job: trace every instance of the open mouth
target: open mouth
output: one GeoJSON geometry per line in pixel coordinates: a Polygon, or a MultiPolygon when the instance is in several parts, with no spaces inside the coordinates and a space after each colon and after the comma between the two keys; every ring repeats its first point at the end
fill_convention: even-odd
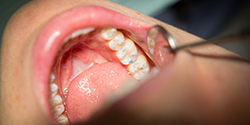
{"type": "Polygon", "coordinates": [[[137,20],[105,8],[96,6],[84,6],[71,9],[57,16],[45,25],[38,35],[34,46],[33,55],[33,70],[35,87],[40,102],[45,111],[51,118],[55,122],[59,124],[66,124],[79,122],[88,120],[103,104],[108,96],[112,94],[119,94],[119,90],[125,81],[129,80],[137,82],[141,80],[146,76],[151,73],[153,68],[160,68],[166,61],[170,60],[172,55],[162,53],[161,46],[164,46],[168,43],[165,41],[148,44],[147,39],[148,31],[151,25],[137,20]]]}

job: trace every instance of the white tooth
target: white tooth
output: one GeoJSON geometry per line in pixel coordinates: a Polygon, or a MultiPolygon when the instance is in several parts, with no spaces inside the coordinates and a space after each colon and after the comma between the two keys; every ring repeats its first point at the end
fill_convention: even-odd
{"type": "Polygon", "coordinates": [[[93,27],[89,27],[91,28],[80,29],[76,31],[71,34],[71,38],[73,38],[82,34],[83,35],[84,35],[94,30],[94,28],[93,27]]]}
{"type": "Polygon", "coordinates": [[[145,56],[143,55],[139,55],[141,56],[138,56],[137,60],[133,63],[132,63],[127,67],[129,72],[130,72],[132,76],[138,80],[140,80],[149,73],[149,65],[145,56]]]}
{"type": "Polygon", "coordinates": [[[89,28],[81,29],[78,30],[74,32],[70,35],[66,37],[63,41],[63,43],[68,41],[68,40],[76,37],[77,36],[82,34],[83,35],[84,35],[94,30],[96,28],[90,27],[89,28]]]}
{"type": "Polygon", "coordinates": [[[154,53],[154,50],[155,42],[152,38],[148,37],[147,40],[148,44],[148,48],[149,50],[151,55],[155,54],[154,53]]]}
{"type": "Polygon", "coordinates": [[[60,95],[57,94],[55,97],[50,98],[50,103],[52,107],[53,107],[61,103],[62,103],[62,99],[60,95]]]}
{"type": "Polygon", "coordinates": [[[141,70],[142,70],[147,67],[148,67],[148,63],[146,57],[143,55],[139,55],[137,59],[134,63],[132,63],[127,67],[129,72],[130,72],[131,75],[133,75],[141,70]]]}
{"type": "Polygon", "coordinates": [[[54,82],[55,77],[53,73],[51,73],[50,80],[51,83],[54,82]]]}
{"type": "Polygon", "coordinates": [[[140,80],[149,73],[149,67],[147,67],[139,71],[135,74],[132,76],[138,80],[140,80]]]}
{"type": "Polygon", "coordinates": [[[112,40],[110,40],[108,44],[111,50],[113,50],[117,51],[121,49],[125,42],[124,41],[124,36],[119,30],[118,33],[112,40]]]}
{"type": "Polygon", "coordinates": [[[96,29],[93,27],[88,27],[90,28],[86,28],[81,30],[82,32],[82,34],[86,34],[91,32],[92,31],[96,29]]]}
{"type": "Polygon", "coordinates": [[[110,40],[114,38],[117,34],[118,33],[116,29],[117,28],[113,28],[108,27],[104,28],[103,28],[101,32],[101,35],[104,40],[110,40]]]}
{"type": "Polygon", "coordinates": [[[125,45],[121,48],[123,49],[120,49],[120,50],[116,52],[116,57],[120,60],[124,59],[123,58],[134,50],[135,47],[136,49],[134,42],[132,40],[128,39],[126,39],[125,41],[125,45]]]}
{"type": "Polygon", "coordinates": [[[140,83],[144,83],[148,80],[152,78],[158,74],[159,73],[159,69],[156,67],[152,67],[151,69],[150,67],[150,72],[148,76],[147,77],[143,77],[140,81],[140,83]]]}
{"type": "Polygon", "coordinates": [[[56,120],[57,123],[60,124],[69,124],[69,120],[68,120],[67,116],[66,116],[62,114],[62,115],[59,116],[56,120]]]}
{"type": "Polygon", "coordinates": [[[49,92],[51,98],[55,97],[55,95],[56,95],[58,91],[58,86],[54,83],[49,84],[50,87],[49,88],[50,91],[49,92]]]}
{"type": "Polygon", "coordinates": [[[125,65],[127,65],[136,61],[137,59],[137,48],[135,47],[131,53],[130,53],[121,60],[121,63],[125,65]]]}
{"type": "Polygon", "coordinates": [[[67,36],[63,41],[63,43],[67,43],[65,42],[69,41],[70,38],[71,40],[71,35],[67,36]]]}
{"type": "Polygon", "coordinates": [[[57,119],[59,116],[60,115],[64,112],[65,108],[63,104],[62,104],[55,106],[52,110],[52,111],[54,119],[57,119]]]}

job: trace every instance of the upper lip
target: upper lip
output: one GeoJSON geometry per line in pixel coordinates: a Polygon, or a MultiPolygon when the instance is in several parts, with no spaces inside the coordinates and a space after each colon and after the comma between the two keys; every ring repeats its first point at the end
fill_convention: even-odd
{"type": "Polygon", "coordinates": [[[46,114],[50,114],[49,112],[50,110],[48,100],[48,84],[50,73],[54,58],[60,47],[64,38],[68,36],[71,33],[78,29],[81,29],[89,27],[108,27],[106,26],[118,28],[125,29],[132,32],[139,37],[144,37],[147,33],[147,32],[151,25],[137,20],[116,12],[103,7],[95,6],[80,6],[82,7],[77,7],[64,12],[58,15],[48,22],[40,31],[36,39],[33,50],[32,59],[32,68],[35,88],[38,99],[42,107],[46,114]]]}

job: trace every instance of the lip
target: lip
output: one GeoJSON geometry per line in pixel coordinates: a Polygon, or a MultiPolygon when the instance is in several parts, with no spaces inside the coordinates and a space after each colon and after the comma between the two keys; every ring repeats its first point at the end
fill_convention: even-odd
{"type": "Polygon", "coordinates": [[[118,28],[125,29],[132,32],[140,38],[144,38],[147,34],[147,32],[151,25],[111,10],[103,7],[97,6],[80,6],[82,7],[77,7],[66,11],[56,16],[47,23],[40,31],[36,39],[33,50],[32,61],[32,68],[35,88],[38,99],[44,112],[49,116],[51,115],[49,106],[48,97],[48,86],[50,74],[50,68],[52,67],[54,59],[65,37],[66,37],[73,32],[79,29],[90,27],[108,27],[106,26],[118,28]]]}

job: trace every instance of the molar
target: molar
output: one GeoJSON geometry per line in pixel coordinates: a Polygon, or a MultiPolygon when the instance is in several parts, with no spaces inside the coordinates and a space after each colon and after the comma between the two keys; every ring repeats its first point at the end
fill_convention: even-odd
{"type": "Polygon", "coordinates": [[[137,59],[137,48],[135,47],[131,53],[130,53],[121,60],[121,63],[125,65],[127,65],[136,61],[137,59]]]}
{"type": "Polygon", "coordinates": [[[108,44],[110,49],[113,50],[117,51],[121,49],[123,46],[125,42],[124,41],[124,36],[119,30],[117,34],[112,40],[110,40],[108,44]]]}
{"type": "MultiPolygon", "coordinates": [[[[133,51],[136,47],[133,41],[129,39],[126,39],[125,41],[125,45],[121,48],[123,49],[120,49],[120,50],[116,52],[116,57],[120,60],[121,60],[131,53],[131,52],[135,53],[133,51]]],[[[136,52],[137,54],[137,49],[136,52]]]]}
{"type": "Polygon", "coordinates": [[[147,36],[148,47],[150,54],[153,55],[154,54],[154,50],[155,42],[152,38],[148,37],[147,36]]]}
{"type": "Polygon", "coordinates": [[[141,56],[138,56],[137,60],[133,63],[132,63],[128,66],[128,70],[131,74],[135,78],[138,80],[140,80],[149,73],[149,65],[145,56],[143,55],[139,55],[141,56]]]}
{"type": "Polygon", "coordinates": [[[50,89],[49,93],[50,97],[51,98],[55,97],[58,91],[58,86],[54,83],[50,83],[49,86],[49,91],[50,89]]]}
{"type": "Polygon", "coordinates": [[[52,111],[54,119],[56,119],[64,112],[65,108],[63,104],[62,104],[55,106],[52,110],[52,111]]]}
{"type": "Polygon", "coordinates": [[[54,97],[50,98],[50,103],[53,108],[55,106],[62,103],[62,99],[60,95],[58,94],[54,97]]]}
{"type": "Polygon", "coordinates": [[[111,40],[112,39],[117,35],[118,31],[117,32],[116,28],[115,28],[105,27],[107,28],[103,28],[101,32],[101,35],[104,40],[111,40]]]}
{"type": "Polygon", "coordinates": [[[66,116],[62,114],[63,115],[61,115],[56,119],[56,123],[59,124],[69,124],[69,120],[68,120],[67,116],[66,116]]]}

